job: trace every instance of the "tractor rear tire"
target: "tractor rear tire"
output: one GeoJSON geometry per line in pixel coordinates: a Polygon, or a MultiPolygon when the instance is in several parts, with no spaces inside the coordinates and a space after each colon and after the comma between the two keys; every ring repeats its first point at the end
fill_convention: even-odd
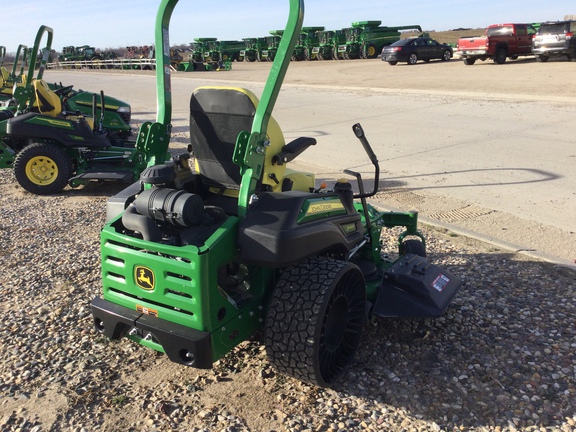
{"type": "Polygon", "coordinates": [[[338,54],[337,47],[334,47],[332,51],[331,56],[333,60],[340,60],[340,58],[338,54]]]}
{"type": "Polygon", "coordinates": [[[372,59],[377,57],[378,53],[377,47],[372,43],[369,43],[365,48],[364,56],[368,59],[372,59]]]}
{"type": "Polygon", "coordinates": [[[16,156],[13,167],[15,176],[18,182],[25,190],[38,195],[50,195],[58,193],[63,190],[71,176],[73,168],[72,163],[66,152],[61,148],[51,144],[41,143],[33,143],[22,149],[16,156]]]}
{"type": "Polygon", "coordinates": [[[352,361],[359,344],[365,317],[366,296],[364,279],[358,267],[351,263],[323,257],[311,257],[285,270],[277,284],[272,295],[266,319],[265,340],[268,359],[279,372],[320,387],[330,387],[342,374],[352,361]]]}

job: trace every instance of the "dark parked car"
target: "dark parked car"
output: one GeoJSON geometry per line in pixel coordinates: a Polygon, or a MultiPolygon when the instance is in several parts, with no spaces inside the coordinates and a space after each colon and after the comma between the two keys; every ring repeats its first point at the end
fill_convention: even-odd
{"type": "Polygon", "coordinates": [[[532,44],[532,52],[536,57],[537,61],[542,62],[547,61],[550,56],[567,56],[569,60],[576,61],[576,21],[559,21],[555,22],[547,22],[541,23],[540,27],[533,39],[532,44]]]}
{"type": "Polygon", "coordinates": [[[406,62],[409,64],[415,64],[419,59],[427,62],[432,59],[440,59],[443,61],[447,61],[451,59],[453,54],[453,49],[449,45],[440,43],[427,37],[414,37],[400,40],[382,49],[381,60],[387,62],[391,65],[395,65],[399,62],[406,62]]]}

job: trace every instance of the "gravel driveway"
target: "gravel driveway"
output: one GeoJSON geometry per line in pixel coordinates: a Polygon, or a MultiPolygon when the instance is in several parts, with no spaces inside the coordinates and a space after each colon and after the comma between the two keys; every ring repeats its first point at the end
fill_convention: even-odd
{"type": "MultiPolygon", "coordinates": [[[[268,363],[260,337],[244,343],[206,372],[171,364],[164,356],[125,340],[111,342],[93,332],[89,303],[100,292],[99,231],[104,222],[106,198],[120,188],[107,185],[94,186],[52,197],[40,197],[25,193],[16,185],[9,169],[0,171],[0,311],[1,350],[0,355],[0,430],[5,431],[292,431],[536,431],[576,431],[576,291],[576,274],[572,270],[503,251],[453,233],[424,227],[431,260],[462,276],[467,282],[444,317],[434,320],[379,320],[367,323],[359,352],[347,374],[334,389],[319,389],[277,374],[268,363]]],[[[382,240],[393,244],[394,232],[382,240]]]]}
{"type": "MultiPolygon", "coordinates": [[[[424,227],[430,260],[461,276],[466,282],[444,317],[434,320],[376,320],[366,324],[360,349],[349,371],[333,389],[320,389],[277,374],[266,359],[261,334],[239,346],[207,372],[170,363],[165,356],[125,340],[113,342],[93,332],[89,303],[101,291],[99,232],[104,223],[106,198],[120,190],[119,186],[97,184],[51,197],[32,196],[17,186],[10,170],[0,170],[0,417],[0,431],[40,432],[45,431],[316,431],[576,431],[576,271],[518,254],[440,228],[424,227]]],[[[489,62],[466,69],[468,80],[451,79],[459,63],[419,65],[412,69],[402,64],[387,72],[403,77],[390,92],[403,91],[415,98],[428,94],[520,101],[542,101],[563,107],[575,105],[576,97],[572,65],[554,61],[544,65],[525,60],[494,67],[489,62]],[[470,93],[470,81],[475,81],[474,94],[470,93]]],[[[295,88],[301,83],[345,90],[346,82],[358,86],[358,62],[340,62],[336,74],[333,63],[298,63],[298,74],[288,73],[286,82],[295,88]],[[326,76],[336,77],[334,82],[326,82],[326,76]]],[[[267,71],[262,65],[249,65],[224,74],[215,72],[205,76],[240,81],[261,82],[267,71]]],[[[388,86],[381,75],[388,65],[377,61],[362,63],[361,83],[367,89],[388,86]]],[[[396,233],[390,232],[382,240],[393,249],[396,233]]],[[[380,193],[381,205],[390,204],[390,197],[380,193]]],[[[185,146],[186,137],[181,134],[175,139],[185,146]]],[[[139,114],[151,115],[154,107],[139,114]]]]}

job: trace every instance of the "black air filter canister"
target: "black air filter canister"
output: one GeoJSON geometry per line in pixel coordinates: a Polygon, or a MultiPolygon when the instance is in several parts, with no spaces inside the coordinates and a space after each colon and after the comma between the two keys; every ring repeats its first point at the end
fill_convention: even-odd
{"type": "Polygon", "coordinates": [[[198,195],[179,190],[168,188],[160,188],[154,187],[144,191],[136,198],[134,203],[139,214],[145,215],[155,220],[169,223],[177,227],[192,227],[198,225],[202,222],[204,215],[204,204],[202,198],[198,195]]]}

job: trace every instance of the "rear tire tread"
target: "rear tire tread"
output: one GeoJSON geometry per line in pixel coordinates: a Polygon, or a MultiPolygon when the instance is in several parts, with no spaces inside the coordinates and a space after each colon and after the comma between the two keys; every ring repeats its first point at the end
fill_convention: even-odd
{"type": "Polygon", "coordinates": [[[320,257],[311,257],[285,270],[277,284],[271,299],[266,322],[265,341],[268,359],[279,372],[321,387],[327,387],[337,379],[351,362],[358,347],[364,322],[365,302],[365,288],[363,278],[358,268],[349,262],[320,257]],[[335,295],[339,299],[343,294],[348,301],[348,319],[342,342],[337,349],[327,355],[325,333],[325,319],[331,313],[328,305],[335,295]]]}

